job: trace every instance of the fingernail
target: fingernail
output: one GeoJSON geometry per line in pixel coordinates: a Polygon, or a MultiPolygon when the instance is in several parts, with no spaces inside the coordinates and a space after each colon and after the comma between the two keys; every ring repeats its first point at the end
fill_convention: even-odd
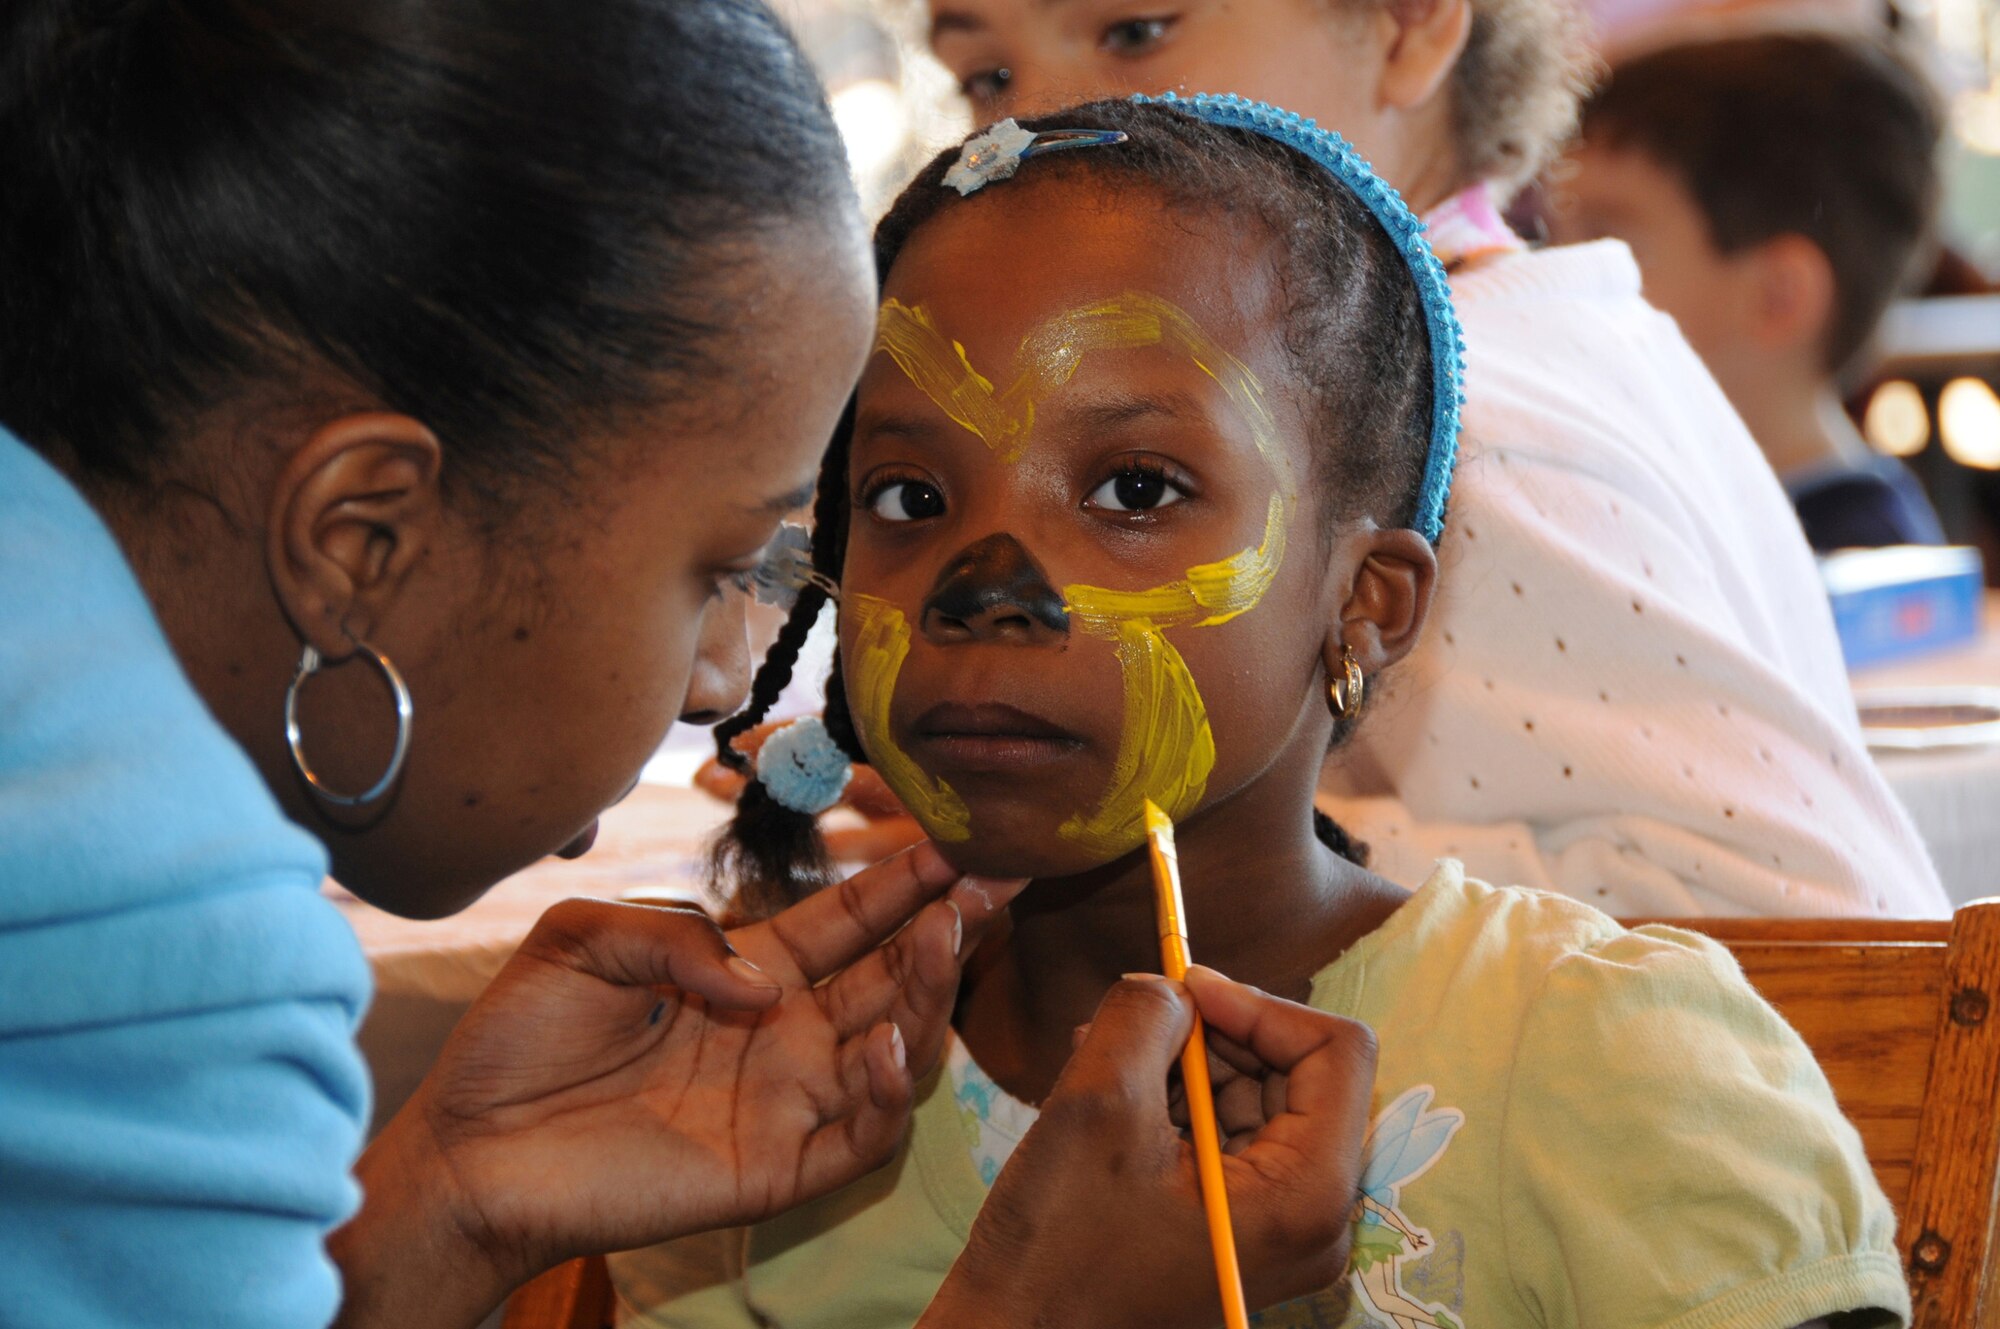
{"type": "Polygon", "coordinates": [[[966,875],[961,879],[957,889],[978,900],[982,910],[990,913],[1010,902],[1028,883],[1028,879],[1006,879],[966,875]]]}
{"type": "Polygon", "coordinates": [[[1163,981],[1164,976],[1158,973],[1144,972],[1130,972],[1121,975],[1121,979],[1128,981],[1163,981]]]}
{"type": "Polygon", "coordinates": [[[953,915],[952,932],[952,944],[954,956],[959,955],[962,949],[964,935],[963,916],[962,912],[956,903],[949,900],[945,902],[951,910],[953,915]]]}
{"type": "Polygon", "coordinates": [[[1072,1045],[1073,1049],[1080,1046],[1083,1041],[1087,1038],[1092,1022],[1085,1022],[1074,1027],[1072,1037],[1072,1045]]]}
{"type": "Polygon", "coordinates": [[[740,956],[731,956],[725,962],[725,966],[730,972],[743,981],[757,987],[775,989],[781,986],[779,982],[753,963],[740,956]]]}
{"type": "Polygon", "coordinates": [[[891,1049],[893,1058],[897,1067],[902,1070],[907,1068],[907,1056],[904,1038],[898,1026],[891,1024],[891,1049]]]}

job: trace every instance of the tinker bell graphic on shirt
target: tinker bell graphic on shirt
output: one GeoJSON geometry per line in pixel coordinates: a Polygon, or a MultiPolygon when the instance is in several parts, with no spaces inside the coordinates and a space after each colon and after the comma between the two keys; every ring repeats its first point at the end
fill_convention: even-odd
{"type": "Polygon", "coordinates": [[[1402,1261],[1428,1253],[1433,1244],[1430,1232],[1416,1225],[1400,1209],[1401,1190],[1428,1170],[1442,1156],[1452,1136],[1466,1121],[1458,1109],[1427,1110],[1435,1091],[1428,1083],[1405,1091],[1378,1115],[1364,1142],[1363,1163],[1350,1263],[1350,1278],[1362,1306],[1397,1329],[1464,1329],[1442,1306],[1421,1304],[1405,1292],[1402,1283],[1402,1261]]]}

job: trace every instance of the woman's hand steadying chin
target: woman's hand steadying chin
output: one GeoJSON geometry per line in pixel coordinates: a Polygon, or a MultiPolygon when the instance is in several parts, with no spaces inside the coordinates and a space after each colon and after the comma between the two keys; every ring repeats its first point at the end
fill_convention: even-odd
{"type": "Polygon", "coordinates": [[[971,1239],[917,1329],[1007,1329],[1083,1325],[1099,1329],[1206,1329],[1220,1322],[1221,1310],[1192,1148],[1170,1120],[1168,1078],[1191,1030],[1194,1004],[1210,1028],[1257,1062],[1237,1074],[1271,1083],[1269,1119],[1240,1133],[1224,1162],[1233,1224],[1250,1307],[1262,1307],[1337,1284],[1345,1274],[1375,1062],[1375,1041],[1365,1026],[1267,995],[1197,967],[1183,989],[1162,978],[1129,978],[1110,990],[1033,1126],[1001,1173],[972,1230],[971,1239]]]}
{"type": "Polygon", "coordinates": [[[695,912],[576,900],[553,907],[457,1027],[428,1078],[360,1161],[363,1211],[329,1243],[348,1285],[341,1326],[473,1323],[520,1283],[567,1257],[637,1247],[703,1229],[757,1221],[839,1186],[888,1160],[906,1127],[914,1082],[940,1055],[964,956],[1021,884],[961,880],[931,845],[917,846],[768,920],[726,933],[695,912]]]}

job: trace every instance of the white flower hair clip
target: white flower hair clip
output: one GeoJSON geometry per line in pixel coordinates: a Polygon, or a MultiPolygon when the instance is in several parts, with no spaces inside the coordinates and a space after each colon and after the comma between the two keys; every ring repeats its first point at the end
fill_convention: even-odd
{"type": "Polygon", "coordinates": [[[961,196],[968,196],[991,183],[1012,177],[1024,161],[1035,155],[1071,148],[1111,145],[1128,141],[1125,131],[1107,130],[1062,129],[1038,132],[1026,130],[1010,117],[966,141],[956,162],[943,177],[942,185],[956,189],[961,196]]]}

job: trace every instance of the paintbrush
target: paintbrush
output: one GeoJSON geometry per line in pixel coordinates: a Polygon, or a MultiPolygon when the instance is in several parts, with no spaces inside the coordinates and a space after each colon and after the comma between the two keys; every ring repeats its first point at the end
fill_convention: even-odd
{"type": "MultiPolygon", "coordinates": [[[[1224,1181],[1221,1146],[1202,1023],[1198,1012],[1181,1063],[1202,1195],[1208,1223],[1226,1329],[1248,1329],[1248,1318],[1224,1181]]],[[[1143,803],[1156,896],[1156,908],[1165,975],[1173,981],[1183,981],[1191,962],[1172,821],[1149,799],[1143,803]]]]}

